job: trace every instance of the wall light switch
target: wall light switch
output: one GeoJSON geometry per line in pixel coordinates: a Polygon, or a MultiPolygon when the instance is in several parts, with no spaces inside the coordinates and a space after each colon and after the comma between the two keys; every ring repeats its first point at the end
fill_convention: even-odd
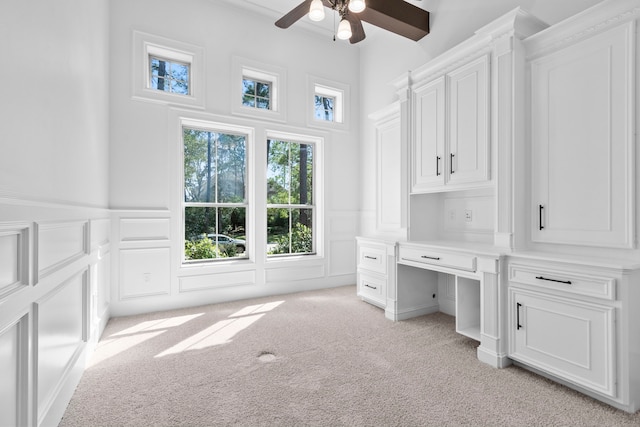
{"type": "Polygon", "coordinates": [[[465,210],[465,221],[468,222],[472,222],[472,210],[465,210]]]}

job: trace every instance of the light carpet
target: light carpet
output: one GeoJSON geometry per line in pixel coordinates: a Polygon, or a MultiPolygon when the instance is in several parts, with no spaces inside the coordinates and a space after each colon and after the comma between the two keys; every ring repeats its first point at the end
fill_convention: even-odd
{"type": "Polygon", "coordinates": [[[495,369],[476,360],[476,342],[456,333],[454,317],[439,313],[399,322],[388,321],[382,310],[359,300],[354,286],[204,306],[130,317],[112,319],[107,326],[89,367],[85,372],[60,425],[69,426],[459,426],[640,426],[640,413],[630,415],[518,367],[495,369]]]}

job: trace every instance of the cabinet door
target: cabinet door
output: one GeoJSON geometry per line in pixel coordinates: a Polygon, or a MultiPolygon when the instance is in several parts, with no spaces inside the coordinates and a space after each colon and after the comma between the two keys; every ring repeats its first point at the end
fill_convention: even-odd
{"type": "Polygon", "coordinates": [[[446,159],[446,172],[447,182],[453,184],[477,183],[489,180],[489,75],[488,71],[489,63],[488,56],[483,56],[448,74],[449,88],[449,152],[445,153],[446,159]]]}
{"type": "Polygon", "coordinates": [[[578,302],[579,301],[558,298],[540,293],[528,292],[511,288],[510,293],[511,297],[510,348],[509,357],[576,384],[612,397],[616,396],[615,380],[614,323],[614,307],[578,302]]]}
{"type": "Polygon", "coordinates": [[[626,24],[532,61],[531,66],[532,207],[532,240],[538,242],[560,243],[596,246],[632,247],[634,214],[633,189],[634,176],[633,141],[634,76],[633,33],[631,24],[626,24]]]}
{"type": "Polygon", "coordinates": [[[430,190],[434,187],[444,185],[444,169],[446,164],[444,156],[445,128],[445,78],[441,77],[415,89],[413,98],[414,114],[414,131],[412,161],[412,192],[417,193],[430,190]]]}

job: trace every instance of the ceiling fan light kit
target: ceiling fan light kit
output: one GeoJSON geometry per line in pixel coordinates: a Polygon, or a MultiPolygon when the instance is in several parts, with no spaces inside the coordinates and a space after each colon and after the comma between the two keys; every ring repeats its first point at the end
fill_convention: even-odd
{"type": "Polygon", "coordinates": [[[322,21],[325,17],[324,6],[322,2],[322,0],[313,0],[310,7],[309,12],[309,18],[313,21],[317,21],[315,22],[322,21]]]}
{"type": "Polygon", "coordinates": [[[344,17],[340,22],[338,28],[337,34],[336,35],[339,39],[344,40],[350,39],[352,37],[351,24],[344,17]]]}
{"type": "Polygon", "coordinates": [[[415,41],[419,40],[429,33],[429,12],[402,0],[305,0],[277,21],[275,25],[283,29],[289,27],[307,14],[312,21],[321,21],[325,18],[324,6],[338,13],[341,20],[336,35],[339,39],[349,39],[352,44],[360,42],[366,37],[362,23],[364,21],[381,28],[415,41]]]}

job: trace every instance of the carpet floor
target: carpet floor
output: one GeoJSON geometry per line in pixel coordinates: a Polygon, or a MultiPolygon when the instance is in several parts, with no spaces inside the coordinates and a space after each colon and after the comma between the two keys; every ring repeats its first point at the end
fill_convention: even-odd
{"type": "Polygon", "coordinates": [[[478,361],[476,357],[477,342],[456,333],[454,317],[439,313],[399,322],[386,320],[383,311],[359,300],[354,286],[225,303],[114,319],[109,322],[59,426],[464,426],[640,426],[640,412],[630,415],[518,367],[495,369],[478,361]]]}

